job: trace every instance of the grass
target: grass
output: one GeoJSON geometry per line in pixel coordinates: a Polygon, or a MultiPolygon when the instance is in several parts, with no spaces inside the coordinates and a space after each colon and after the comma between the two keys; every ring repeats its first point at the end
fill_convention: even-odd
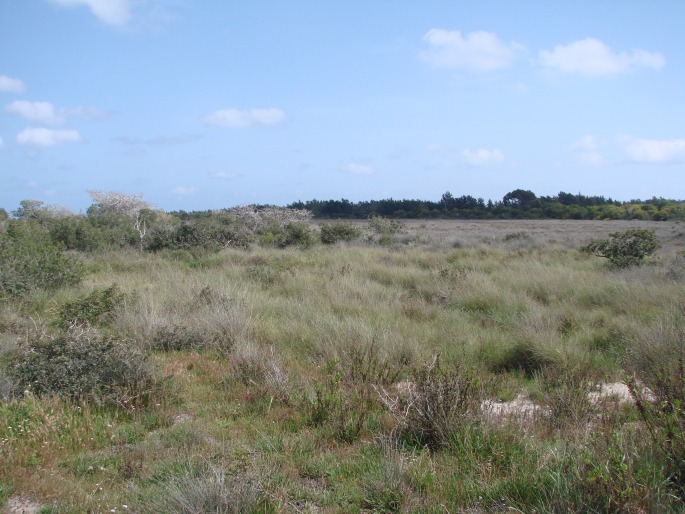
{"type": "Polygon", "coordinates": [[[156,381],[145,404],[133,409],[55,394],[20,396],[11,373],[0,371],[0,387],[15,398],[0,402],[0,506],[14,494],[34,497],[51,512],[198,512],[497,512],[514,509],[526,512],[683,512],[681,477],[672,475],[683,469],[682,439],[667,438],[669,427],[682,427],[680,410],[665,414],[653,405],[593,407],[586,394],[597,384],[635,377],[674,404],[682,379],[677,368],[658,368],[682,350],[685,263],[680,255],[683,231],[674,223],[657,224],[664,245],[655,259],[638,269],[614,270],[578,250],[586,241],[620,229],[620,224],[555,222],[435,222],[413,222],[389,245],[339,243],[305,249],[228,250],[205,256],[129,252],[80,255],[88,272],[82,285],[52,294],[32,293],[24,303],[0,307],[0,360],[8,362],[29,343],[26,333],[75,318],[64,306],[86,310],[88,296],[116,285],[122,301],[107,306],[106,324],[95,318],[103,337],[124,339],[147,357],[156,381]],[[553,416],[492,420],[479,409],[481,399],[512,399],[523,392],[553,416]]]}

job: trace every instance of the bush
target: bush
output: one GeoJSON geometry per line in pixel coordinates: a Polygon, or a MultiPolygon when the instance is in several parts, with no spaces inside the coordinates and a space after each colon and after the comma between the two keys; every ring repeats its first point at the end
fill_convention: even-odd
{"type": "Polygon", "coordinates": [[[321,226],[320,239],[323,244],[334,244],[340,241],[351,241],[360,237],[362,232],[359,228],[351,224],[350,223],[335,223],[325,224],[321,226]]]}
{"type": "Polygon", "coordinates": [[[616,232],[609,235],[610,239],[593,241],[584,247],[583,250],[594,255],[606,258],[615,266],[619,268],[623,268],[634,265],[640,265],[646,257],[652,255],[660,246],[657,240],[656,235],[653,231],[642,229],[632,229],[624,232],[616,232]]]}
{"type": "Polygon", "coordinates": [[[480,408],[483,384],[474,371],[458,366],[451,370],[444,369],[436,356],[433,363],[415,372],[413,381],[409,383],[403,394],[393,397],[382,390],[381,400],[394,418],[396,422],[395,433],[400,437],[408,439],[412,443],[427,447],[433,450],[438,449],[449,443],[452,436],[466,426],[468,422],[480,408]]]}
{"type": "Polygon", "coordinates": [[[111,322],[115,311],[126,299],[126,295],[120,292],[116,284],[114,284],[108,288],[103,290],[95,290],[91,293],[85,296],[64,304],[58,310],[56,325],[63,330],[67,330],[71,326],[86,324],[93,325],[105,325],[111,322]]]}
{"type": "Polygon", "coordinates": [[[75,400],[86,400],[98,406],[109,405],[127,408],[139,401],[146,401],[155,381],[152,368],[146,355],[128,341],[101,336],[93,329],[72,328],[66,332],[51,336],[44,333],[31,338],[23,351],[10,360],[9,374],[17,383],[19,390],[28,390],[38,396],[57,394],[75,400]]]}
{"type": "Polygon", "coordinates": [[[77,284],[83,276],[83,268],[80,262],[72,256],[64,254],[61,248],[53,244],[48,233],[35,222],[28,222],[21,220],[12,220],[8,222],[6,233],[0,235],[0,297],[19,298],[36,289],[53,290],[63,286],[77,284]]]}

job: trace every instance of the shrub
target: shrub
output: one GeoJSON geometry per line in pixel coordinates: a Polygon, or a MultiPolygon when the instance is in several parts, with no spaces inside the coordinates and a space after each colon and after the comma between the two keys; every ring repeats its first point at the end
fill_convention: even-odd
{"type": "Polygon", "coordinates": [[[120,291],[116,284],[114,284],[108,288],[101,290],[95,290],[91,293],[85,296],[64,304],[58,310],[56,325],[62,330],[66,330],[71,326],[83,324],[96,325],[105,325],[110,323],[116,310],[126,299],[126,295],[120,291]]]}
{"type": "Polygon", "coordinates": [[[110,405],[127,408],[137,401],[146,401],[152,390],[155,380],[152,367],[146,356],[128,341],[101,336],[95,329],[70,328],[67,332],[54,335],[41,334],[31,337],[26,347],[11,360],[9,371],[21,390],[29,390],[37,396],[56,394],[76,400],[86,400],[99,406],[110,405]]]}
{"type": "Polygon", "coordinates": [[[404,232],[406,228],[404,223],[398,220],[385,218],[377,215],[373,215],[369,217],[369,227],[374,234],[381,236],[389,236],[399,234],[404,232]]]}
{"type": "Polygon", "coordinates": [[[8,224],[6,233],[0,235],[0,300],[4,297],[19,298],[36,289],[53,290],[63,286],[77,284],[83,276],[83,267],[79,261],[71,256],[64,254],[61,248],[52,243],[48,233],[36,223],[19,220],[11,220],[8,224]]]}
{"type": "Polygon", "coordinates": [[[431,364],[415,372],[413,381],[409,383],[404,392],[394,397],[381,390],[381,400],[394,418],[396,422],[395,433],[411,442],[434,450],[448,444],[453,434],[464,428],[479,408],[482,397],[483,384],[474,371],[460,366],[450,370],[443,369],[437,356],[431,364]]]}
{"type": "Polygon", "coordinates": [[[348,242],[356,239],[360,237],[362,232],[359,228],[349,223],[343,223],[339,222],[335,223],[325,224],[321,226],[320,239],[323,244],[334,244],[340,241],[346,241],[348,242]]]}
{"type": "Polygon", "coordinates": [[[642,229],[632,229],[627,231],[611,233],[608,240],[597,240],[591,242],[582,249],[586,252],[609,259],[610,263],[619,268],[623,268],[634,265],[640,265],[646,257],[652,255],[660,246],[657,240],[656,235],[653,231],[642,229]]]}

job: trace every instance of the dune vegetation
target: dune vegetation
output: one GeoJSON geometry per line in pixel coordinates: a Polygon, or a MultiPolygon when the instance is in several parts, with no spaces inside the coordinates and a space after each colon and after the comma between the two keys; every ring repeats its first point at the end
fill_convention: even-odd
{"type": "Polygon", "coordinates": [[[28,220],[6,220],[1,237],[3,298],[0,313],[0,507],[31,503],[42,512],[431,512],[683,512],[685,495],[685,224],[666,221],[396,221],[381,219],[360,222],[298,221],[283,232],[260,232],[251,240],[214,247],[171,247],[169,241],[183,241],[166,229],[163,249],[142,251],[134,238],[129,246],[53,250],[45,228],[32,232],[8,225],[28,220]],[[623,267],[586,250],[592,241],[637,228],[653,234],[660,248],[623,267]],[[24,248],[54,273],[42,282],[29,281],[37,271],[8,264],[26,262],[24,248]]]}

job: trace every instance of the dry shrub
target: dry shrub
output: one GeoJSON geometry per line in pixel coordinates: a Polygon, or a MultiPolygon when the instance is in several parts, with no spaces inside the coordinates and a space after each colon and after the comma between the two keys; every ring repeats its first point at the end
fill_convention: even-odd
{"type": "Polygon", "coordinates": [[[398,437],[406,439],[413,443],[436,450],[448,443],[453,434],[464,428],[480,410],[480,405],[484,396],[483,392],[484,384],[475,370],[458,365],[451,369],[444,369],[437,355],[430,364],[414,372],[413,379],[400,394],[392,395],[383,389],[377,388],[382,402],[395,420],[396,425],[393,431],[398,437]]]}
{"type": "Polygon", "coordinates": [[[275,354],[274,348],[263,345],[250,341],[246,341],[236,345],[228,356],[228,366],[231,379],[250,387],[256,387],[262,389],[273,397],[287,404],[290,402],[290,395],[291,391],[289,378],[275,354]]]}
{"type": "Polygon", "coordinates": [[[102,335],[94,328],[73,327],[65,332],[54,335],[41,331],[30,335],[26,344],[12,359],[9,374],[21,390],[27,390],[36,395],[57,395],[76,400],[85,400],[98,405],[112,405],[128,408],[141,401],[145,402],[154,389],[156,380],[152,366],[146,354],[130,341],[102,335]]]}

